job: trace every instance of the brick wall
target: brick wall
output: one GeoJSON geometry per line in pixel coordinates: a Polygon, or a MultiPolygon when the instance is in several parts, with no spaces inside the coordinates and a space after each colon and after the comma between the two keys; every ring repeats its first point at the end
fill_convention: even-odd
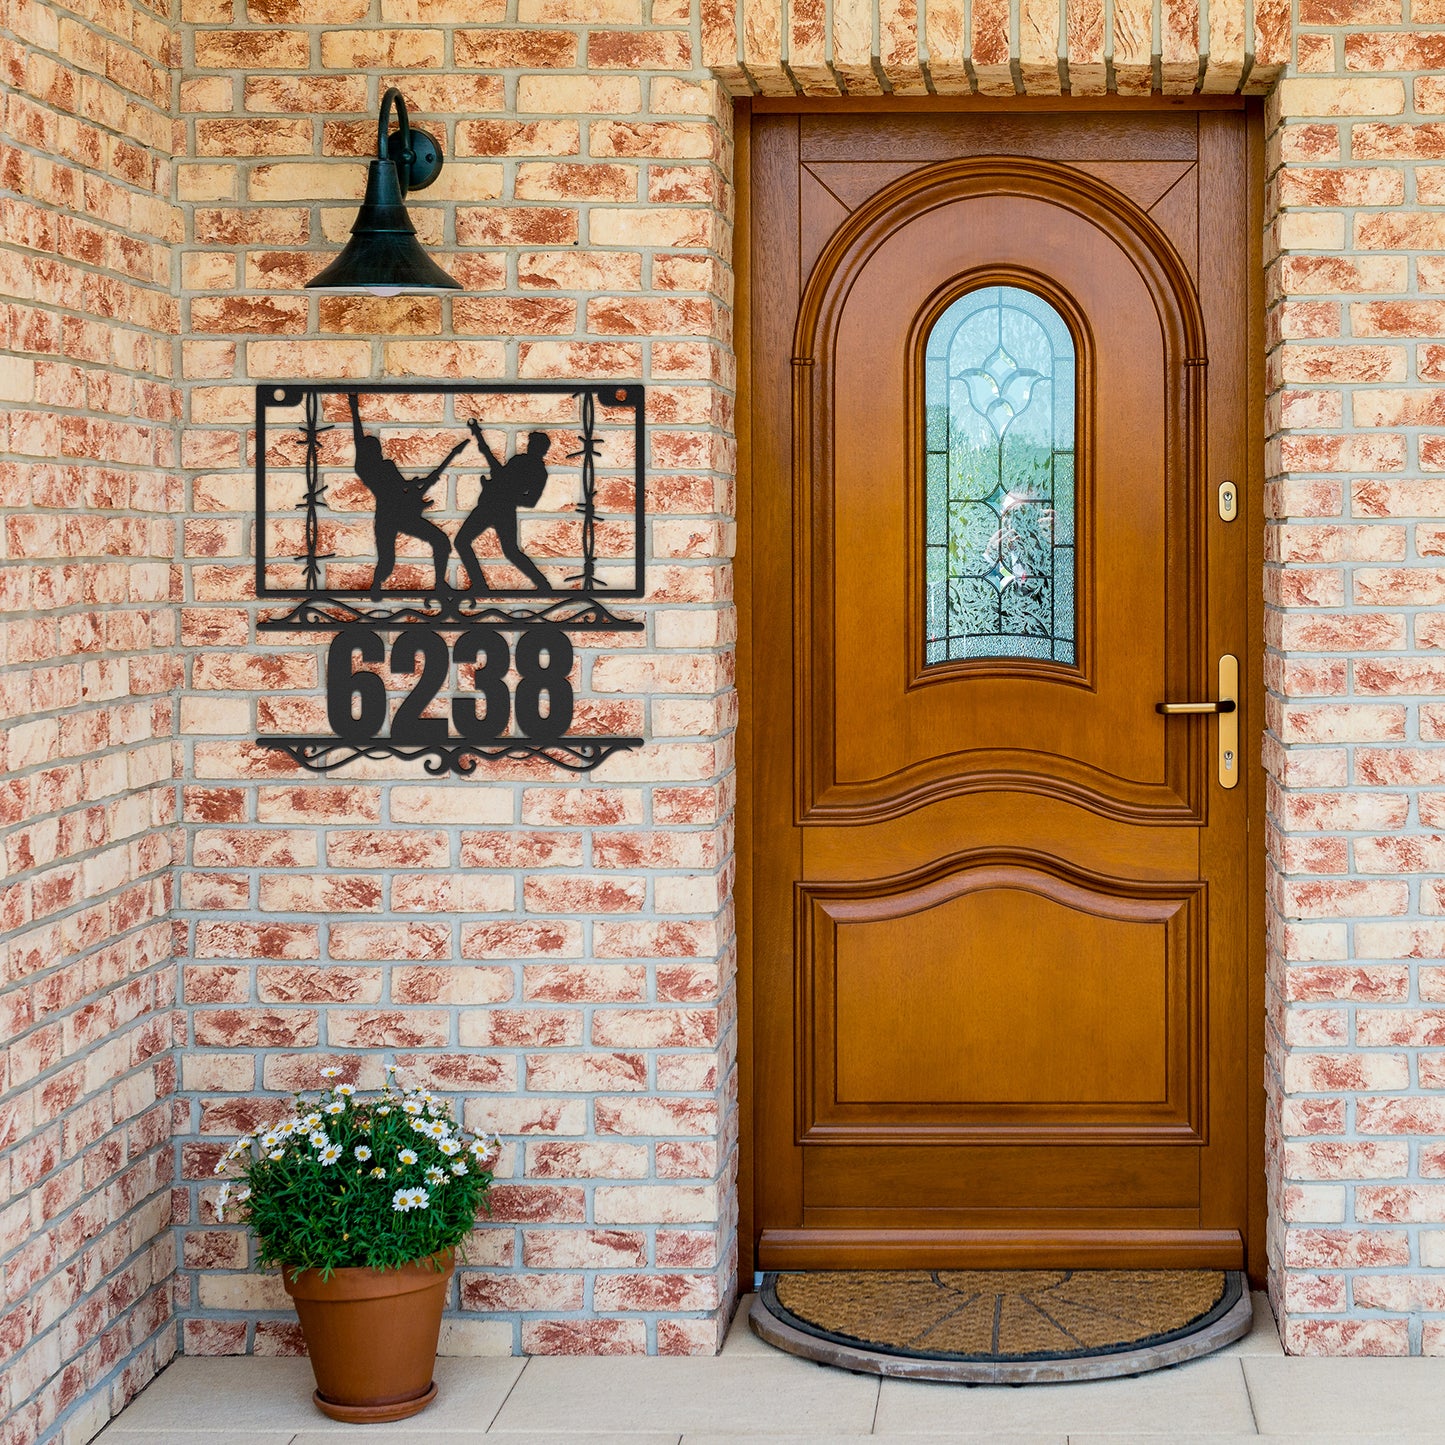
{"type": "Polygon", "coordinates": [[[178,187],[189,219],[182,259],[187,510],[182,623],[189,677],[181,701],[186,857],[178,888],[185,939],[183,1335],[187,1352],[295,1351],[295,1320],[275,1281],[249,1273],[245,1235],[213,1223],[208,1182],[217,1146],[332,1062],[358,1083],[377,1083],[385,1062],[458,1099],[469,1123],[507,1138],[494,1212],[458,1274],[445,1347],[458,1352],[713,1352],[733,1285],[736,1153],[732,882],[731,609],[730,103],[697,63],[694,24],[679,0],[423,0],[262,0],[187,0],[178,187]],[[321,781],[250,740],[322,724],[317,659],[327,639],[257,637],[248,513],[253,499],[248,433],[255,380],[289,378],[644,379],[649,389],[647,632],[579,641],[579,707],[648,743],[580,781],[544,764],[487,765],[473,779],[429,783],[417,765],[367,763],[321,781]],[[386,301],[309,295],[298,289],[332,254],[354,218],[382,87],[394,82],[449,157],[440,181],[410,206],[423,240],[473,295],[386,301]]]}
{"type": "Polygon", "coordinates": [[[1271,891],[1269,1002],[1271,1283],[1292,1352],[1445,1354],[1445,929],[1445,665],[1439,604],[1445,600],[1445,369],[1445,6],[1424,0],[1299,0],[1295,72],[1270,99],[1270,371],[1267,605],[1271,891]]]}
{"type": "Polygon", "coordinates": [[[3,879],[0,898],[0,1441],[20,1442],[54,1434],[86,1439],[173,1354],[170,1107],[175,979],[170,917],[175,815],[173,703],[179,675],[173,584],[182,491],[176,468],[175,307],[170,246],[181,234],[172,195],[171,17],[137,2],[67,6],[9,0],[0,12],[0,618],[3,879]]]}
{"type": "Polygon", "coordinates": [[[5,1273],[0,1441],[86,1437],[174,1348],[173,1306],[191,1352],[294,1351],[298,1342],[273,1280],[248,1273],[245,1236],[213,1222],[207,1178],[218,1147],[332,1062],[367,1084],[395,1060],[508,1139],[496,1218],[480,1231],[451,1306],[447,1350],[710,1352],[734,1281],[736,1106],[732,893],[730,103],[727,93],[1269,91],[1268,113],[1268,557],[1271,1287],[1293,1351],[1445,1353],[1445,1219],[1445,670],[1437,663],[1445,557],[1445,11],[1438,0],[1311,0],[1243,5],[1076,6],[909,4],[553,0],[185,0],[177,25],[137,4],[77,9],[10,0],[0,12],[0,249],[5,750],[3,927],[0,1260],[5,1273]],[[580,782],[519,765],[446,784],[372,763],[323,780],[289,769],[251,739],[317,719],[319,641],[257,637],[249,536],[251,387],[261,378],[644,378],[650,393],[648,630],[581,649],[583,705],[643,730],[649,744],[580,782]],[[449,299],[316,298],[300,290],[350,227],[382,86],[396,82],[449,156],[441,182],[411,207],[423,237],[470,293],[449,299]]]}

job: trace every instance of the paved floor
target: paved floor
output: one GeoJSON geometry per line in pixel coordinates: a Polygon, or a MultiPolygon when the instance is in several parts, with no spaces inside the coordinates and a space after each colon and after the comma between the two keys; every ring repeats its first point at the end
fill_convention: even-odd
{"type": "Polygon", "coordinates": [[[721,1445],[742,1437],[766,1437],[776,1445],[840,1445],[863,1441],[1023,1445],[1229,1445],[1266,1436],[1281,1445],[1340,1445],[1405,1437],[1445,1441],[1445,1359],[1290,1359],[1283,1355],[1263,1296],[1256,1296],[1256,1326],[1248,1338],[1206,1359],[1132,1379],[1067,1385],[969,1387],[876,1380],[784,1356],[755,1340],[746,1328],[746,1299],[721,1357],[697,1359],[539,1357],[442,1359],[438,1364],[439,1399],[423,1414],[398,1425],[356,1427],[332,1423],[309,1401],[313,1382],[304,1359],[190,1358],[176,1361],[98,1438],[105,1445],[335,1445],[338,1433],[350,1430],[366,1445],[458,1445],[483,1439],[527,1445],[721,1445]]]}

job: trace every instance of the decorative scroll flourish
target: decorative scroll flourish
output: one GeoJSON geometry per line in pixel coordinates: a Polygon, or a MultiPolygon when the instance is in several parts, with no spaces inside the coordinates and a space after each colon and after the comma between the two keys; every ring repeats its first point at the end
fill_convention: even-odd
{"type": "Polygon", "coordinates": [[[392,607],[363,605],[336,598],[307,599],[279,618],[262,619],[257,625],[259,631],[312,631],[358,624],[379,628],[418,625],[483,623],[502,628],[517,628],[552,622],[571,631],[639,631],[646,625],[639,619],[617,616],[595,597],[572,601],[561,600],[534,608],[521,607],[504,609],[453,594],[435,598],[432,605],[392,607]]]}
{"type": "Polygon", "coordinates": [[[258,631],[332,633],[323,669],[329,736],[259,738],[259,746],[284,752],[305,769],[326,773],[359,759],[420,760],[427,774],[469,776],[484,761],[539,759],[583,773],[618,751],[642,746],[643,738],[569,733],[576,711],[573,635],[640,631],[644,622],[613,610],[616,602],[645,592],[644,389],[631,383],[281,385],[257,387],[256,590],[258,600],[287,599],[285,610],[258,622],[258,631]]]}
{"type": "Polygon", "coordinates": [[[422,759],[425,772],[438,777],[448,774],[470,776],[482,760],[519,760],[540,759],[577,773],[590,771],[614,753],[642,746],[641,738],[571,737],[535,744],[524,739],[506,739],[490,745],[460,742],[422,746],[408,746],[381,739],[365,744],[353,744],[340,739],[304,737],[278,737],[259,740],[263,746],[285,752],[305,769],[324,775],[360,758],[375,759],[395,758],[408,761],[422,759]]]}
{"type": "Polygon", "coordinates": [[[926,664],[983,658],[1037,658],[1072,664],[1076,657],[1074,525],[1075,352],[1072,337],[1062,316],[1042,297],[1015,286],[989,286],[964,294],[939,317],[928,338],[926,353],[926,664]]]}

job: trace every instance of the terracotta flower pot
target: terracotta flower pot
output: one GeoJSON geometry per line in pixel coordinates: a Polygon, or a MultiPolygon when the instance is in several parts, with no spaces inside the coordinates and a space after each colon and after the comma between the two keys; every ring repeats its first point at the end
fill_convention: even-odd
{"type": "Polygon", "coordinates": [[[283,1268],[283,1282],[297,1310],[317,1384],[313,1399],[320,1410],[330,1418],[348,1422],[390,1422],[421,1412],[436,1394],[433,1372],[446,1293],[454,1268],[454,1251],[445,1251],[429,1261],[414,1262],[399,1269],[339,1268],[326,1280],[318,1270],[304,1270],[295,1279],[283,1268]]]}

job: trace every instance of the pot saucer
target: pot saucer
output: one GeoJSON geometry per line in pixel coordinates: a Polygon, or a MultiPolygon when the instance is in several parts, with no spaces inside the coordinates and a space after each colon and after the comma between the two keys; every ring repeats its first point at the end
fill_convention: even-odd
{"type": "Polygon", "coordinates": [[[329,1418],[348,1423],[385,1423],[407,1418],[418,1413],[431,1403],[437,1395],[437,1385],[433,1380],[427,1390],[420,1395],[398,1401],[366,1405],[354,1405],[331,1401],[318,1390],[313,1391],[313,1400],[319,1410],[329,1418]]]}

